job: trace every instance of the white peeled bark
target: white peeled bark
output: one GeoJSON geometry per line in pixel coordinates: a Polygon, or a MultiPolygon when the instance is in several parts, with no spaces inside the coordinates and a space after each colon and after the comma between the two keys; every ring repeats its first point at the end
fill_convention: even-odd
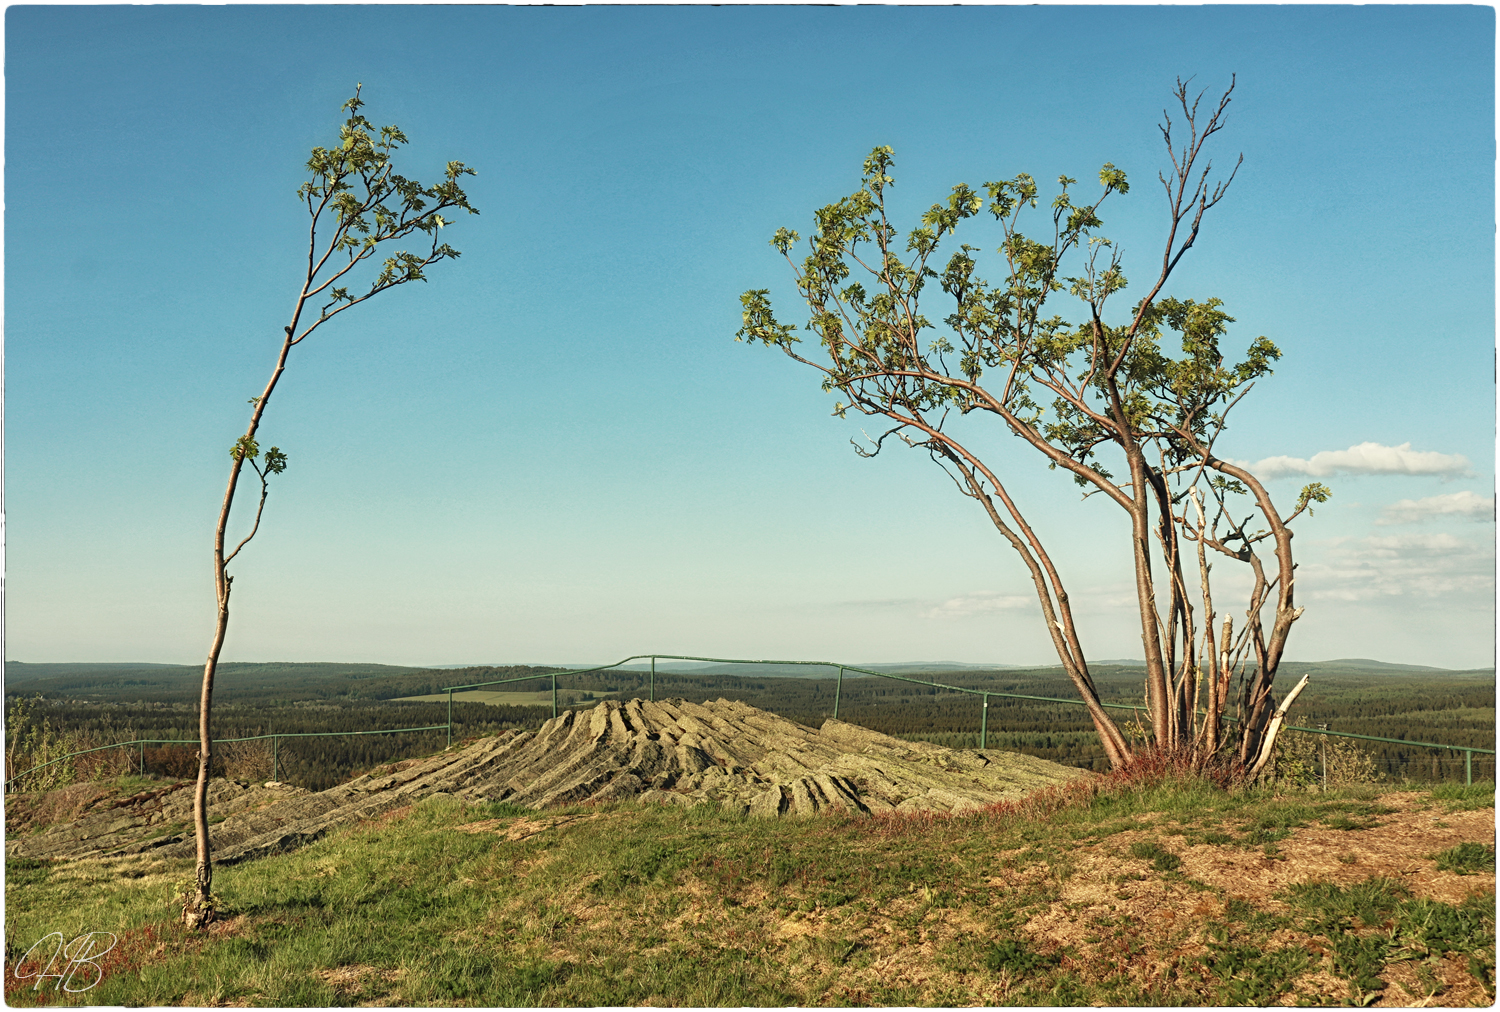
{"type": "Polygon", "coordinates": [[[1300,693],[1309,683],[1310,675],[1305,675],[1288,694],[1271,718],[1259,753],[1249,773],[1249,779],[1257,778],[1270,759],[1278,733],[1285,720],[1290,707],[1300,693]]]}

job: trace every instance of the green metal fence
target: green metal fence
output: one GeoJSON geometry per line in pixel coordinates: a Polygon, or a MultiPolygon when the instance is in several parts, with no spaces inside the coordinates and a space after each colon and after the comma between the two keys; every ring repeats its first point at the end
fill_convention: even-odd
{"type": "MultiPolygon", "coordinates": [[[[656,661],[665,660],[736,664],[770,664],[784,666],[821,667],[838,669],[832,717],[838,718],[843,677],[846,671],[972,695],[980,697],[979,748],[987,748],[989,701],[991,697],[1083,706],[1082,700],[982,690],[882,672],[838,662],[789,660],[757,660],[658,654],[634,655],[613,664],[446,687],[440,690],[447,695],[447,724],[369,731],[294,733],[271,734],[231,739],[214,739],[215,744],[271,739],[273,750],[273,781],[276,777],[279,739],[382,734],[445,730],[449,747],[453,740],[453,692],[528,681],[550,681],[553,717],[558,716],[558,679],[618,669],[634,661],[649,661],[648,699],[655,700],[656,661]]],[[[1364,735],[1284,724],[1284,730],[1433,749],[1464,752],[1466,783],[1472,784],[1473,754],[1495,755],[1497,750],[1364,735]]],[[[141,767],[144,772],[144,749],[147,744],[197,745],[196,739],[139,739],[71,753],[29,769],[6,781],[6,790],[26,775],[76,756],[109,749],[141,747],[141,767]]],[[[1104,707],[1145,713],[1145,706],[1103,702],[1104,707]]]]}
{"type": "MultiPolygon", "coordinates": [[[[657,659],[713,663],[764,664],[836,668],[838,672],[834,698],[833,717],[837,720],[843,679],[846,671],[978,696],[981,700],[980,715],[980,749],[986,748],[989,701],[990,697],[1028,700],[1058,704],[1085,706],[1084,700],[1038,696],[969,688],[872,670],[837,662],[817,661],[758,660],[654,654],[632,656],[608,665],[448,687],[440,691],[447,693],[449,721],[449,744],[451,736],[453,692],[479,688],[490,685],[551,679],[553,717],[558,715],[558,678],[616,669],[635,661],[650,661],[649,697],[653,702],[657,659]]],[[[1467,784],[1472,784],[1472,762],[1474,753],[1495,755],[1497,750],[1364,735],[1283,724],[1283,729],[1330,736],[1398,744],[1424,748],[1460,751],[1464,753],[1467,784]]],[[[1145,713],[1145,706],[1102,702],[1104,707],[1145,713]]]]}

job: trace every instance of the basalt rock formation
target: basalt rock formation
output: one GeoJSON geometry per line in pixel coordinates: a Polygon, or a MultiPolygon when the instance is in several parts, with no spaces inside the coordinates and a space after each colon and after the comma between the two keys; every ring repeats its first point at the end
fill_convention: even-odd
{"type": "MultiPolygon", "coordinates": [[[[956,750],[898,739],[833,719],[816,730],[740,702],[691,703],[682,701],[605,700],[592,709],[565,712],[533,732],[513,730],[423,759],[404,762],[317,794],[276,786],[220,785],[210,811],[227,817],[210,829],[216,862],[225,864],[295,848],[331,830],[427,797],[447,795],[468,801],[502,801],[533,809],[621,800],[688,806],[711,802],[753,816],[810,815],[830,809],[865,815],[882,812],[963,811],[1023,796],[1039,788],[1092,774],[1025,755],[995,750],[956,750]]],[[[192,856],[193,838],[163,808],[189,792],[168,788],[137,804],[127,804],[7,845],[10,855],[40,857],[110,856],[153,851],[164,856],[192,856]]]]}

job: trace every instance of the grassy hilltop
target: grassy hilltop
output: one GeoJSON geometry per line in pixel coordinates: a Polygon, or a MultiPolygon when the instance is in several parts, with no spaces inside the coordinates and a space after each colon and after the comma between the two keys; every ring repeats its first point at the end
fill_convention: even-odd
{"type": "MultiPolygon", "coordinates": [[[[300,850],[222,867],[215,873],[223,919],[203,935],[188,935],[177,920],[192,861],[153,850],[115,859],[7,859],[6,934],[9,1004],[206,1005],[1018,1005],[1488,1005],[1494,1001],[1494,784],[1417,786],[1402,774],[1463,776],[1451,758],[1395,746],[1365,754],[1386,781],[1309,790],[1317,756],[1304,741],[1300,775],[1235,792],[1164,775],[1134,783],[1101,776],[966,816],[753,820],[710,806],[683,810],[625,803],[536,811],[434,796],[326,835],[300,850]],[[73,997],[36,991],[27,949],[54,930],[69,938],[109,931],[119,943],[99,961],[100,983],[73,997]]],[[[538,726],[552,713],[547,669],[416,670],[353,665],[227,665],[218,734],[409,726],[446,721],[445,703],[398,701],[446,686],[525,673],[546,677],[544,697],[511,705],[454,704],[458,738],[538,726]]],[[[1295,723],[1493,748],[1494,672],[1401,671],[1322,664],[1292,714],[1295,723]]],[[[72,735],[190,735],[195,671],[156,666],[24,666],[6,685],[12,702],[46,693],[35,713],[72,735]]],[[[877,678],[845,678],[839,717],[899,736],[963,748],[976,744],[978,706],[974,696],[877,678]]],[[[833,709],[832,679],[658,671],[657,698],[740,699],[816,727],[833,709]]],[[[392,760],[440,750],[445,734],[285,740],[280,775],[316,789],[392,760]]],[[[992,698],[989,745],[1087,766],[1095,745],[1078,706],[992,698]]],[[[170,786],[160,777],[112,779],[9,799],[6,836],[14,839],[170,786]]],[[[1069,698],[1070,689],[1056,669],[951,670],[931,676],[952,685],[1069,698]]],[[[560,683],[560,705],[588,708],[602,698],[645,695],[645,672],[601,672],[560,683]]],[[[1107,699],[1138,701],[1140,668],[1122,664],[1097,670],[1107,699]]],[[[225,751],[233,775],[262,768],[266,755],[225,751]]],[[[154,772],[170,776],[173,748],[151,755],[154,772]]]]}
{"type": "MultiPolygon", "coordinates": [[[[1391,793],[1368,787],[1320,794],[1220,790],[1167,778],[1146,786],[1094,781],[965,817],[748,820],[713,810],[614,805],[538,812],[434,797],[285,854],[219,869],[215,880],[225,918],[204,935],[188,936],[177,923],[175,902],[192,865],[139,856],[101,861],[10,861],[6,879],[6,946],[12,968],[43,934],[109,931],[119,937],[96,986],[72,999],[46,992],[47,1004],[164,1005],[617,1005],[1314,1004],[1483,1006],[1494,1001],[1493,785],[1391,793]]],[[[38,1003],[33,980],[7,976],[5,997],[12,1006],[38,1003]]]]}

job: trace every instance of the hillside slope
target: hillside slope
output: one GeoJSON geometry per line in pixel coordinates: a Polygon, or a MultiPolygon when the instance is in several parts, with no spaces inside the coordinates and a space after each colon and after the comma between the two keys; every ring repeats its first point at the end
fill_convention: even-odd
{"type": "MultiPolygon", "coordinates": [[[[111,931],[119,939],[87,1001],[107,1005],[749,1005],[1270,1005],[1483,1006],[1494,1002],[1493,787],[1432,792],[1360,790],[1322,794],[1224,793],[1191,781],[1134,786],[1087,777],[1024,802],[958,815],[856,817],[846,810],[814,818],[752,819],[715,808],[607,803],[543,812],[435,796],[331,833],[297,851],[219,869],[215,882],[225,917],[205,935],[186,935],[172,900],[192,865],[157,853],[72,861],[9,859],[6,880],[7,953],[14,967],[34,941],[49,932],[111,931]]],[[[12,1005],[37,1003],[30,979],[6,978],[12,1005]]]]}

